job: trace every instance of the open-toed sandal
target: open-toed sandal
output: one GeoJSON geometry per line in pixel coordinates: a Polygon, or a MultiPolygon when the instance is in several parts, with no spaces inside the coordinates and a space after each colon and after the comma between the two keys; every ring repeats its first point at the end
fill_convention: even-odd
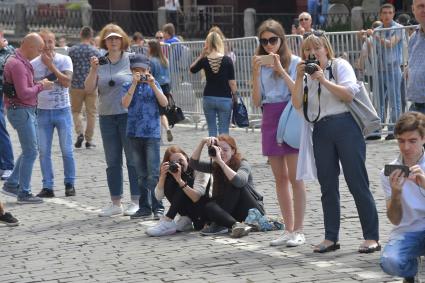
{"type": "Polygon", "coordinates": [[[372,253],[376,251],[380,251],[381,250],[381,246],[378,241],[373,244],[368,246],[361,245],[358,250],[359,253],[372,253]]]}
{"type": "Polygon", "coordinates": [[[326,245],[322,243],[316,246],[313,251],[315,252],[313,253],[325,253],[338,250],[339,248],[340,250],[340,244],[336,242],[332,242],[332,244],[328,245],[326,245]]]}

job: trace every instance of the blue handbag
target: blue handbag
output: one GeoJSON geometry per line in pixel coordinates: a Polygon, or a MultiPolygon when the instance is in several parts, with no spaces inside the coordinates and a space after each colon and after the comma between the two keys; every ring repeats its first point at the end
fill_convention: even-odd
{"type": "Polygon", "coordinates": [[[239,127],[243,128],[244,127],[249,127],[248,111],[247,110],[240,95],[237,94],[233,94],[237,97],[235,102],[233,104],[232,119],[232,123],[239,127]]]}
{"type": "Polygon", "coordinates": [[[277,133],[276,138],[278,144],[282,144],[284,142],[293,148],[299,149],[300,145],[301,132],[302,122],[302,117],[298,114],[296,110],[293,106],[290,99],[281,115],[279,121],[277,133]]]}

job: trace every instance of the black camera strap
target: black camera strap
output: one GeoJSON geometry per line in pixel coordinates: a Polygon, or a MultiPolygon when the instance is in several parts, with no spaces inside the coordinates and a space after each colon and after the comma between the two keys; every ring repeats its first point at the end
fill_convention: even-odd
{"type": "Polygon", "coordinates": [[[320,100],[321,94],[321,86],[319,82],[318,87],[318,99],[319,105],[317,117],[312,121],[309,119],[308,114],[308,94],[307,79],[307,75],[304,75],[304,79],[305,87],[304,85],[303,104],[303,110],[304,116],[307,121],[311,123],[316,123],[318,120],[320,116],[321,110],[320,100]]]}

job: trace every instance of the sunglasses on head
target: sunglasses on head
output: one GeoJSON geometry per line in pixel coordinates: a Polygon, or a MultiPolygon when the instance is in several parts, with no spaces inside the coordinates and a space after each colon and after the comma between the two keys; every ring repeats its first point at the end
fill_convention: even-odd
{"type": "Polygon", "coordinates": [[[270,43],[272,45],[278,44],[277,43],[279,39],[279,37],[271,37],[267,39],[265,38],[260,38],[260,43],[262,46],[266,46],[270,43]]]}
{"type": "Polygon", "coordinates": [[[305,39],[311,35],[318,36],[316,37],[320,37],[324,36],[324,32],[322,31],[314,31],[312,32],[308,32],[304,33],[303,38],[304,39],[305,39]]]}
{"type": "Polygon", "coordinates": [[[302,21],[308,21],[311,19],[309,18],[301,18],[299,19],[300,23],[302,21]]]}

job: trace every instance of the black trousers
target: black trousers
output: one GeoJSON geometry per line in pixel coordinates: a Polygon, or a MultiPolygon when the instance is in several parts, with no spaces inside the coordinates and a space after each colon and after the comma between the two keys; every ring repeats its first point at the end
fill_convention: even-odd
{"type": "Polygon", "coordinates": [[[164,189],[164,193],[167,199],[170,203],[170,207],[166,215],[169,219],[174,219],[177,213],[183,216],[188,216],[192,221],[196,230],[202,229],[205,223],[204,207],[207,201],[206,197],[202,197],[195,204],[183,191],[183,190],[177,187],[167,187],[164,189]]]}
{"type": "Polygon", "coordinates": [[[262,210],[259,204],[249,192],[246,188],[238,188],[232,187],[228,189],[220,196],[207,202],[205,205],[205,215],[209,221],[214,222],[218,225],[230,228],[237,222],[241,222],[245,220],[248,214],[249,209],[256,208],[260,211],[262,210]]]}

